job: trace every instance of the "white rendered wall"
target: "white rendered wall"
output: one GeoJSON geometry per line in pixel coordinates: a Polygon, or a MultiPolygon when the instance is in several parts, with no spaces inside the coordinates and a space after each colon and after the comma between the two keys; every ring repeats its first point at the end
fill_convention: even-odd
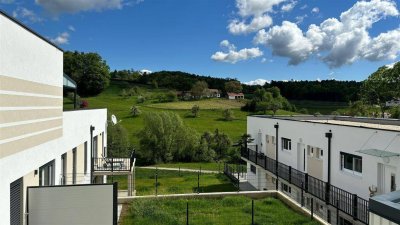
{"type": "Polygon", "coordinates": [[[80,145],[86,141],[88,142],[88,168],[90,171],[90,151],[91,147],[90,136],[90,125],[96,126],[93,135],[94,136],[98,135],[102,132],[105,132],[107,119],[107,109],[101,109],[99,110],[88,110],[64,112],[63,115],[63,137],[34,147],[1,159],[0,160],[0,200],[0,224],[9,224],[10,209],[10,192],[10,183],[19,178],[31,172],[55,158],[55,183],[59,185],[61,169],[61,155],[80,145]]]}
{"type": "MultiPolygon", "coordinates": [[[[400,134],[398,132],[336,125],[285,120],[269,118],[251,117],[247,118],[247,131],[255,140],[258,136],[259,130],[262,132],[263,142],[262,152],[265,152],[265,134],[276,136],[274,125],[279,122],[279,161],[294,168],[297,168],[297,143],[301,142],[307,145],[315,146],[324,150],[323,158],[323,180],[327,182],[328,148],[328,140],[324,135],[331,130],[333,134],[332,141],[331,164],[331,183],[335,186],[356,194],[363,198],[368,199],[369,195],[368,187],[372,185],[377,186],[378,180],[378,163],[397,167],[396,183],[400,184],[400,161],[399,157],[392,157],[388,163],[385,163],[382,158],[361,154],[355,151],[362,149],[380,149],[400,153],[400,138],[395,136],[400,134]],[[340,153],[341,151],[360,156],[362,157],[362,176],[355,175],[345,172],[340,169],[340,153]],[[292,151],[281,150],[281,137],[292,139],[292,151]],[[393,142],[388,146],[391,141],[393,142]]],[[[396,189],[400,189],[398,184],[396,189]]],[[[253,143],[257,143],[256,139],[253,143]]]]}
{"type": "Polygon", "coordinates": [[[0,14],[0,53],[5,52],[8,54],[0,54],[0,75],[7,76],[37,82],[54,86],[62,87],[63,83],[63,52],[33,34],[11,20],[0,14]]]}

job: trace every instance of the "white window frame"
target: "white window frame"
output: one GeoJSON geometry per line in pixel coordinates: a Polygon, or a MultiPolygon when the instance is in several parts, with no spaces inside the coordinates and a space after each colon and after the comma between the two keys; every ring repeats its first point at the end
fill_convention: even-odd
{"type": "Polygon", "coordinates": [[[363,157],[359,156],[344,152],[340,152],[340,168],[341,170],[346,172],[352,174],[359,176],[362,176],[362,158],[363,157]],[[352,169],[349,169],[344,167],[345,161],[345,155],[352,157],[352,169]],[[356,170],[356,160],[361,160],[361,172],[357,171],[356,170]]]}
{"type": "Polygon", "coordinates": [[[281,140],[281,149],[284,150],[291,151],[291,139],[286,138],[282,137],[281,140]]]}

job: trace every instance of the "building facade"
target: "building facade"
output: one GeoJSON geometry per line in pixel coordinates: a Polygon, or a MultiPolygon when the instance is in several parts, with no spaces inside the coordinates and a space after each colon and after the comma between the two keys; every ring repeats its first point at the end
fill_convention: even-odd
{"type": "Polygon", "coordinates": [[[64,112],[63,107],[63,51],[59,48],[6,14],[0,11],[0,200],[0,224],[26,224],[26,191],[28,186],[43,186],[92,183],[93,179],[91,168],[92,157],[99,157],[106,155],[107,137],[106,139],[107,109],[74,111],[64,112]]]}
{"type": "MultiPolygon", "coordinates": [[[[370,196],[387,193],[400,189],[400,121],[394,120],[341,117],[316,117],[312,116],[286,117],[248,116],[247,131],[255,141],[248,144],[248,151],[242,151],[242,158],[247,161],[247,180],[258,190],[279,189],[298,200],[302,192],[299,187],[310,188],[311,197],[316,197],[314,208],[320,210],[323,217],[330,221],[334,220],[329,205],[335,205],[337,200],[343,201],[348,198],[355,203],[347,210],[348,214],[354,214],[354,204],[359,208],[367,208],[367,202],[362,204],[359,202],[365,202],[370,196]],[[334,193],[340,193],[336,197],[334,193]]],[[[341,224],[358,221],[344,213],[341,217],[341,224]]],[[[357,217],[364,216],[358,220],[368,220],[368,213],[359,211],[357,217]]],[[[310,199],[304,198],[309,203],[310,199]]],[[[344,202],[343,207],[348,203],[344,202]]]]}

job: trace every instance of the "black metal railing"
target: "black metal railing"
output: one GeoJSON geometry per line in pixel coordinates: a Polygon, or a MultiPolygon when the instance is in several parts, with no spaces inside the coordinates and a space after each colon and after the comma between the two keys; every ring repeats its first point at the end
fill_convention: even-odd
{"type": "Polygon", "coordinates": [[[351,216],[356,220],[360,221],[366,224],[369,224],[369,201],[361,198],[356,195],[329,184],[319,179],[297,170],[278,161],[278,171],[276,171],[276,160],[268,157],[262,153],[257,152],[259,151],[248,148],[246,149],[241,149],[241,156],[246,159],[274,174],[299,188],[304,188],[304,191],[329,204],[341,211],[351,216]]]}
{"type": "Polygon", "coordinates": [[[100,158],[93,158],[94,170],[95,171],[108,171],[112,172],[123,171],[130,171],[133,162],[132,162],[131,158],[113,158],[104,157],[100,158]]]}

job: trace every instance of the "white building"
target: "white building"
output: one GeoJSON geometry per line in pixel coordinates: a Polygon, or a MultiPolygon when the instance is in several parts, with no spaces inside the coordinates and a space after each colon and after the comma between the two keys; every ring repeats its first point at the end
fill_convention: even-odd
{"type": "Polygon", "coordinates": [[[400,99],[394,99],[390,101],[388,101],[386,102],[386,106],[389,107],[400,106],[400,99]]]}
{"type": "MultiPolygon", "coordinates": [[[[285,117],[249,116],[247,121],[247,132],[254,140],[253,144],[249,143],[250,150],[242,151],[242,158],[247,161],[248,169],[247,174],[249,182],[259,190],[275,188],[285,191],[295,199],[300,198],[301,181],[305,187],[311,181],[313,190],[308,190],[317,199],[327,201],[334,205],[335,193],[341,190],[347,191],[351,199],[354,193],[357,198],[368,199],[371,194],[381,194],[391,192],[400,189],[400,120],[394,120],[342,117],[315,117],[311,116],[285,117]],[[275,173],[276,167],[275,158],[278,158],[279,166],[278,170],[282,177],[277,177],[275,173]],[[305,181],[305,173],[309,178],[305,181]],[[328,186],[329,192],[324,189],[328,186]]],[[[322,210],[327,218],[331,213],[328,206],[322,210]]],[[[360,220],[365,219],[366,213],[359,213],[360,220]]],[[[318,207],[323,207],[323,203],[319,203],[318,207]]],[[[359,203],[359,207],[366,206],[359,203]]],[[[352,212],[349,208],[348,213],[352,212]]],[[[340,201],[346,198],[342,197],[340,201]]]]}
{"type": "Polygon", "coordinates": [[[98,158],[105,161],[107,141],[106,135],[107,119],[107,109],[71,111],[63,112],[63,86],[74,87],[73,81],[63,78],[63,51],[59,48],[6,14],[0,11],[0,224],[26,224],[26,208],[27,203],[26,192],[28,186],[44,186],[78,184],[87,184],[95,182],[103,182],[104,174],[95,170],[107,166],[107,162],[100,162],[98,158]]]}

